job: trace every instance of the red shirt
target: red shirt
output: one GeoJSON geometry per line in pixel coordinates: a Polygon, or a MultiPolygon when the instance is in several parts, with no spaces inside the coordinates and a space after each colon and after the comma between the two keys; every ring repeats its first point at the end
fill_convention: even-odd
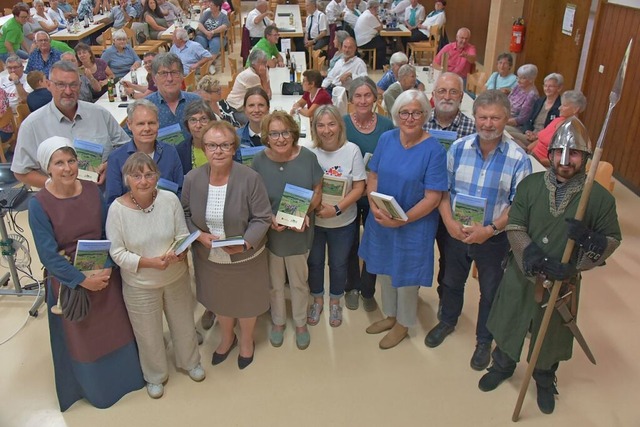
{"type": "Polygon", "coordinates": [[[331,95],[323,88],[320,88],[316,94],[315,99],[311,100],[309,92],[304,92],[302,98],[307,102],[307,108],[310,108],[313,104],[322,105],[331,105],[332,103],[331,95]]]}
{"type": "Polygon", "coordinates": [[[472,56],[476,55],[476,47],[467,43],[463,49],[457,49],[457,42],[453,42],[448,44],[439,51],[434,60],[434,64],[442,65],[442,56],[445,52],[449,54],[447,71],[457,74],[463,78],[466,78],[471,69],[472,65],[466,58],[461,56],[462,52],[472,56]]]}

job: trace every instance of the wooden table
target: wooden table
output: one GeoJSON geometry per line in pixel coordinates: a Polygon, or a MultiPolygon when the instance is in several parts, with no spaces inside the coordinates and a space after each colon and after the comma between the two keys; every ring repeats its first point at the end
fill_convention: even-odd
{"type": "MultiPolygon", "coordinates": [[[[118,85],[116,83],[116,100],[113,102],[109,102],[107,91],[94,103],[106,109],[116,120],[121,126],[125,124],[127,117],[127,108],[125,108],[135,100],[131,97],[128,97],[128,101],[124,102],[120,101],[119,94],[117,93],[118,85]],[[120,107],[120,105],[126,105],[127,106],[120,107]]],[[[146,82],[147,72],[144,67],[140,67],[136,71],[138,82],[146,82]]],[[[131,81],[131,74],[129,71],[121,80],[131,81]]]]}
{"type": "MultiPolygon", "coordinates": [[[[159,39],[171,41],[176,28],[176,24],[172,24],[168,29],[159,34],[159,39]]],[[[195,30],[197,30],[199,22],[196,18],[195,20],[191,20],[189,25],[195,30]]],[[[182,28],[185,25],[181,25],[182,28]]]]}
{"type": "Polygon", "coordinates": [[[397,28],[399,29],[397,30],[391,30],[383,28],[380,33],[380,36],[385,37],[410,37],[411,35],[411,31],[406,28],[404,24],[398,24],[397,28]]]}
{"type": "Polygon", "coordinates": [[[77,33],[70,33],[66,28],[55,33],[51,35],[52,39],[63,41],[79,41],[91,35],[104,28],[111,20],[109,16],[104,14],[102,15],[94,15],[94,23],[90,24],[88,28],[84,28],[83,24],[81,22],[80,31],[77,33]]]}
{"type": "Polygon", "coordinates": [[[304,37],[304,29],[301,18],[300,11],[300,5],[284,4],[277,5],[274,21],[278,28],[280,33],[280,37],[287,38],[295,38],[304,37]],[[293,15],[294,22],[293,27],[290,23],[290,15],[293,15]]]}

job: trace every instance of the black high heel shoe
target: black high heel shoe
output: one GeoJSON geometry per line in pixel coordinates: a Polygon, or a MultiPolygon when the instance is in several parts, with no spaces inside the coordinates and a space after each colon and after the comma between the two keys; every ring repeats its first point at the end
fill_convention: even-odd
{"type": "Polygon", "coordinates": [[[253,351],[251,356],[249,357],[244,357],[240,355],[238,357],[238,366],[241,370],[245,368],[250,365],[253,361],[255,352],[255,341],[253,344],[253,351]]]}
{"type": "Polygon", "coordinates": [[[221,363],[226,360],[226,359],[231,351],[235,348],[238,342],[237,337],[238,336],[234,336],[234,339],[232,344],[227,351],[227,352],[221,354],[221,353],[214,352],[212,356],[212,365],[216,365],[221,363]]]}

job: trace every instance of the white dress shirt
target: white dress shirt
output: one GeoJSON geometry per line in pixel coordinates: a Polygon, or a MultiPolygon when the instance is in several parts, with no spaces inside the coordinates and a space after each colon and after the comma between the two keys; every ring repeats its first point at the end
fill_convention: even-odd
{"type": "Polygon", "coordinates": [[[332,24],[337,22],[340,16],[345,9],[345,2],[339,3],[335,0],[331,0],[327,5],[325,9],[325,12],[327,19],[328,24],[332,24]]]}
{"type": "Polygon", "coordinates": [[[309,35],[309,27],[311,24],[310,39],[314,39],[317,38],[319,33],[323,31],[327,31],[328,36],[328,27],[327,18],[325,14],[318,10],[317,10],[311,15],[307,16],[305,24],[305,36],[309,35]]]}
{"type": "Polygon", "coordinates": [[[362,46],[370,42],[378,33],[377,26],[378,28],[381,24],[377,16],[374,16],[369,9],[364,12],[361,15],[358,19],[354,28],[354,31],[357,44],[358,47],[362,46]]]}
{"type": "Polygon", "coordinates": [[[348,86],[349,81],[344,84],[339,79],[344,73],[349,72],[352,74],[351,79],[367,76],[367,67],[364,61],[360,58],[354,56],[345,62],[344,58],[340,58],[329,72],[326,78],[323,80],[322,87],[327,89],[330,85],[339,86],[348,86]]]}
{"type": "Polygon", "coordinates": [[[262,13],[259,10],[255,8],[248,13],[246,20],[246,27],[249,31],[250,37],[253,38],[263,38],[266,26],[271,25],[272,21],[266,17],[262,20],[257,23],[258,24],[254,23],[255,19],[262,13]]]}

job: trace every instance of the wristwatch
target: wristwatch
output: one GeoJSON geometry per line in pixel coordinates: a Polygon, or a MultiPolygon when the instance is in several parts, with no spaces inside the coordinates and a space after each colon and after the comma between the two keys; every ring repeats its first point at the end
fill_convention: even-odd
{"type": "Polygon", "coordinates": [[[493,234],[494,236],[498,235],[501,231],[501,229],[500,231],[492,221],[489,225],[490,225],[493,230],[493,234]]]}
{"type": "Polygon", "coordinates": [[[334,208],[336,212],[336,216],[340,216],[342,213],[342,212],[338,205],[336,205],[338,204],[334,205],[334,208]]]}

